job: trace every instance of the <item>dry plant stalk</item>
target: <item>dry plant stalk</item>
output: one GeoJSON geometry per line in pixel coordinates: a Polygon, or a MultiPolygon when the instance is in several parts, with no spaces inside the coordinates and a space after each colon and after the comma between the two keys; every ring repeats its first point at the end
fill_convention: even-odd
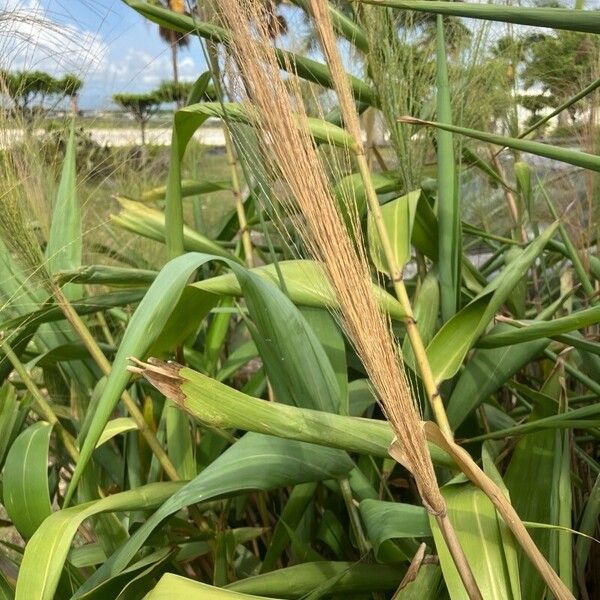
{"type": "Polygon", "coordinates": [[[355,159],[362,179],[370,212],[375,224],[395,293],[406,314],[404,321],[417,366],[434,416],[442,431],[451,439],[453,435],[438,388],[434,379],[423,342],[415,321],[410,300],[403,281],[403,273],[396,259],[383,217],[369,168],[362,140],[362,132],[348,77],[343,67],[329,13],[327,2],[320,0],[310,0],[310,7],[331,75],[338,99],[345,127],[353,138],[355,159]]]}
{"type": "Polygon", "coordinates": [[[299,232],[310,252],[323,266],[339,301],[341,322],[369,374],[374,389],[402,447],[401,456],[395,455],[414,475],[424,504],[433,515],[446,514],[446,506],[437,484],[418,409],[413,399],[387,319],[380,311],[371,289],[371,279],[356,215],[352,234],[359,243],[354,246],[338,210],[307,125],[301,102],[295,103],[297,112],[293,111],[290,89],[294,90],[295,78],[291,78],[287,86],[280,76],[277,60],[259,18],[259,10],[251,0],[222,0],[219,4],[220,15],[231,33],[231,51],[236,61],[246,92],[256,110],[251,111],[266,150],[273,155],[277,173],[288,189],[292,198],[282,198],[283,207],[291,212],[298,206],[306,223],[299,232]]]}
{"type": "MultiPolygon", "coordinates": [[[[424,424],[429,440],[441,445],[438,433],[442,434],[445,448],[455,459],[465,474],[486,493],[515,535],[519,542],[557,598],[564,599],[573,598],[571,594],[534,543],[510,503],[504,496],[502,492],[473,461],[465,450],[455,444],[442,405],[440,413],[433,401],[432,406],[438,420],[439,430],[431,423],[424,424]]],[[[309,0],[316,27],[333,79],[346,129],[353,137],[356,145],[355,152],[365,188],[371,195],[369,206],[375,211],[374,218],[381,215],[378,202],[365,158],[365,154],[362,142],[362,134],[351,90],[339,54],[326,0],[309,0]]],[[[449,519],[439,516],[437,521],[454,560],[458,571],[470,597],[481,597],[478,588],[449,519]]],[[[396,278],[402,274],[396,267],[392,252],[387,251],[386,255],[396,291],[409,316],[411,315],[410,304],[402,281],[396,278]]],[[[423,355],[424,363],[419,365],[430,401],[434,400],[430,392],[436,392],[430,385],[430,369],[426,354],[417,347],[420,343],[420,335],[411,335],[411,331],[407,325],[407,329],[416,356],[418,351],[423,355]]],[[[384,249],[387,241],[387,234],[384,228],[378,228],[384,249]]],[[[436,400],[441,403],[439,393],[436,400]]],[[[403,120],[411,121],[410,117],[403,120]]]]}

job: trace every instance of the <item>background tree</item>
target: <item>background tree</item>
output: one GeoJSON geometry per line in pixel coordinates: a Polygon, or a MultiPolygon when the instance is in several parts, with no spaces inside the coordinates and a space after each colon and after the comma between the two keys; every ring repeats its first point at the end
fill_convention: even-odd
{"type": "MultiPolygon", "coordinates": [[[[189,97],[194,85],[193,82],[182,82],[168,81],[169,80],[161,82],[155,93],[160,100],[165,103],[175,103],[179,106],[184,105],[189,97]]],[[[212,101],[216,100],[216,93],[213,86],[209,85],[201,99],[207,101],[212,101]]]]}
{"type": "Polygon", "coordinates": [[[139,125],[141,130],[141,138],[142,146],[145,146],[145,134],[146,126],[151,117],[158,111],[162,102],[161,98],[154,92],[143,94],[114,94],[113,100],[122,110],[132,115],[139,125]]]}
{"type": "MultiPolygon", "coordinates": [[[[178,47],[187,47],[189,43],[188,37],[184,34],[159,25],[159,36],[171,47],[171,55],[173,75],[173,80],[176,84],[179,82],[178,65],[178,47]]],[[[185,4],[184,0],[154,0],[154,3],[165,8],[167,8],[179,14],[185,14],[185,4]]]]}
{"type": "Polygon", "coordinates": [[[78,101],[79,92],[83,86],[83,81],[74,74],[67,74],[58,82],[65,96],[69,97],[71,111],[73,115],[79,114],[78,101]]]}
{"type": "MultiPolygon", "coordinates": [[[[584,86],[591,82],[596,76],[600,59],[600,39],[596,36],[567,31],[557,31],[551,34],[539,35],[528,39],[526,49],[526,61],[522,76],[524,85],[526,89],[537,86],[552,96],[558,105],[577,93],[584,86]]],[[[569,114],[573,124],[577,117],[578,108],[582,104],[576,104],[569,108],[569,114]]]]}
{"type": "Polygon", "coordinates": [[[35,111],[43,111],[49,108],[46,104],[51,100],[53,105],[57,104],[64,98],[68,96],[71,100],[71,105],[76,113],[78,91],[83,87],[83,81],[73,74],[67,74],[62,78],[56,78],[44,71],[18,71],[14,72],[2,71],[0,75],[0,93],[7,97],[14,111],[23,116],[28,117],[35,111]]]}

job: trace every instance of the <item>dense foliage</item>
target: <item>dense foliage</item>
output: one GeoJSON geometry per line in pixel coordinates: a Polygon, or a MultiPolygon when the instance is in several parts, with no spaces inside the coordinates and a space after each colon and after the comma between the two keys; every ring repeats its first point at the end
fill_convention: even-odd
{"type": "MultiPolygon", "coordinates": [[[[124,1],[172,37],[204,44],[212,68],[192,85],[164,84],[162,94],[121,94],[114,99],[144,127],[163,101],[187,104],[175,112],[167,174],[146,161],[110,206],[110,223],[84,219],[82,148],[74,127],[58,144],[62,164],[50,199],[34,184],[41,166],[21,148],[3,150],[0,256],[0,454],[3,527],[0,569],[0,597],[34,600],[57,598],[338,598],[468,598],[437,521],[427,513],[408,464],[387,452],[394,437],[370,384],[368,371],[339,322],[339,301],[301,235],[303,214],[284,209],[288,183],[275,159],[277,144],[257,128],[252,98],[245,102],[229,69],[235,57],[228,32],[209,10],[186,15],[179,3],[124,1]],[[197,156],[193,134],[210,117],[220,118],[225,131],[224,176],[209,172],[207,155],[197,156]],[[208,222],[204,206],[211,206],[222,217],[208,222]]],[[[505,520],[500,506],[509,500],[566,591],[562,598],[598,596],[600,488],[599,421],[600,379],[599,306],[597,102],[600,12],[481,4],[388,0],[327,5],[340,44],[363,70],[349,79],[366,134],[368,156],[362,156],[338,109],[333,75],[326,64],[271,39],[294,101],[306,100],[311,140],[327,169],[331,191],[349,222],[355,204],[377,301],[392,327],[423,421],[440,420],[427,401],[441,406],[450,428],[444,435],[428,423],[428,447],[454,529],[483,599],[539,600],[550,597],[548,573],[528,559],[526,536],[505,520]],[[580,150],[535,139],[552,111],[580,126],[580,150]],[[489,21],[541,27],[543,34],[502,36],[495,45],[485,37],[489,21]],[[525,127],[519,122],[519,104],[534,116],[525,127]],[[368,182],[372,182],[382,219],[369,201],[368,182]],[[403,270],[403,282],[392,276],[395,266],[403,270]],[[503,490],[494,498],[489,481],[503,490]]],[[[292,27],[292,15],[270,1],[262,14],[292,27]]],[[[298,1],[296,11],[310,24],[309,2],[298,1]]],[[[32,101],[33,88],[20,100],[22,113],[32,101]]]]}

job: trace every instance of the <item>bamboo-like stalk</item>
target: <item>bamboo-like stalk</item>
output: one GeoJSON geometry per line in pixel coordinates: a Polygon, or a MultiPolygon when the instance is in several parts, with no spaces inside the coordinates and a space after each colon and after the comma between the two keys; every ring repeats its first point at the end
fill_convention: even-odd
{"type": "Polygon", "coordinates": [[[381,209],[371,175],[365,150],[358,116],[347,77],[343,69],[327,8],[324,3],[317,0],[310,0],[311,11],[314,17],[317,30],[332,76],[333,83],[338,97],[345,127],[354,140],[354,154],[364,187],[369,210],[373,218],[395,293],[406,314],[404,321],[408,336],[433,414],[441,430],[452,438],[452,433],[439,392],[432,373],[421,336],[416,324],[410,300],[403,281],[402,271],[398,264],[384,223],[381,209]]]}
{"type": "MultiPolygon", "coordinates": [[[[403,280],[402,272],[397,263],[383,219],[381,210],[371,175],[363,143],[359,119],[337,47],[335,37],[329,15],[326,2],[322,0],[310,0],[310,5],[319,38],[329,66],[345,126],[354,140],[354,153],[366,194],[369,209],[374,220],[389,271],[397,297],[406,313],[405,324],[414,355],[421,375],[432,410],[441,430],[451,439],[452,433],[440,395],[435,384],[424,346],[413,315],[412,308],[403,280]]],[[[445,511],[440,514],[434,514],[441,532],[465,588],[471,600],[478,600],[482,598],[479,588],[452,524],[445,511]]],[[[393,447],[390,453],[398,462],[402,462],[402,458],[393,447]]]]}
{"type": "MultiPolygon", "coordinates": [[[[328,16],[325,0],[310,0],[311,8],[332,75],[345,125],[355,140],[358,166],[364,183],[370,210],[374,210],[373,215],[375,219],[396,292],[407,313],[412,316],[409,299],[402,281],[381,216],[381,210],[366,162],[358,118],[346,75],[343,69],[328,16]]],[[[445,439],[448,449],[452,449],[454,457],[460,458],[459,464],[470,479],[486,493],[515,535],[520,544],[557,598],[570,599],[572,595],[535,545],[515,511],[493,482],[477,466],[467,453],[453,442],[451,431],[446,418],[445,423],[439,424],[439,430],[445,439]]],[[[466,590],[471,598],[481,597],[469,565],[450,522],[442,513],[436,516],[441,531],[466,590]]],[[[446,415],[439,394],[434,384],[429,363],[413,318],[409,317],[416,331],[413,335],[418,348],[413,348],[419,367],[425,369],[426,375],[421,372],[428,395],[432,404],[432,409],[437,418],[436,408],[443,413],[442,422],[446,415]],[[421,363],[417,355],[422,350],[421,363]]],[[[414,338],[410,337],[411,345],[414,338]]]]}
{"type": "MultiPolygon", "coordinates": [[[[410,391],[403,367],[387,321],[378,308],[372,293],[371,278],[357,217],[349,206],[349,217],[357,245],[353,243],[331,192],[321,163],[314,147],[301,101],[295,114],[288,89],[281,79],[278,64],[267,33],[261,27],[258,9],[254,0],[225,0],[219,4],[222,18],[232,32],[230,48],[238,66],[246,93],[252,99],[258,134],[262,136],[264,157],[273,181],[282,180],[291,193],[294,201],[284,195],[280,200],[284,209],[290,212],[300,209],[306,225],[299,224],[298,232],[311,252],[323,265],[340,303],[340,320],[365,366],[383,409],[396,435],[389,451],[396,460],[408,468],[414,476],[423,502],[429,512],[444,522],[444,535],[451,529],[444,499],[441,495],[425,440],[416,403],[410,391]]],[[[464,555],[456,558],[455,562],[471,598],[479,600],[481,595],[464,555]]],[[[359,152],[359,165],[367,182],[368,168],[364,151],[359,152]]],[[[455,535],[448,538],[448,546],[452,556],[460,552],[455,535]]],[[[299,101],[301,97],[293,76],[289,82],[292,93],[299,101]]],[[[335,64],[329,64],[334,79],[335,64]]]]}
{"type": "Polygon", "coordinates": [[[66,449],[73,461],[77,462],[79,458],[79,453],[75,445],[75,441],[71,434],[66,430],[45,398],[38,388],[4,336],[3,332],[0,332],[0,347],[34,399],[41,417],[55,427],[63,442],[66,449]]]}

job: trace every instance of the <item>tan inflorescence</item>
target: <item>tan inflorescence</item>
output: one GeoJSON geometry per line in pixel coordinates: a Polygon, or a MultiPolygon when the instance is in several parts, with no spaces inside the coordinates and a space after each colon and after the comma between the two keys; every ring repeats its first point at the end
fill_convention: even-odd
{"type": "Polygon", "coordinates": [[[393,428],[399,444],[393,453],[414,475],[424,503],[433,514],[445,513],[445,503],[439,491],[421,423],[419,411],[408,384],[400,355],[392,335],[388,319],[380,310],[372,291],[370,274],[357,215],[349,207],[351,228],[349,232],[332,193],[325,172],[307,125],[307,118],[298,95],[294,96],[296,78],[292,75],[286,82],[282,79],[276,57],[267,32],[261,24],[259,10],[252,0],[222,0],[219,4],[220,17],[231,32],[230,50],[235,61],[248,103],[248,110],[261,137],[264,155],[274,178],[284,182],[289,194],[283,194],[279,200],[289,213],[301,213],[303,220],[299,233],[313,257],[322,263],[339,302],[339,318],[365,367],[385,413],[393,428]]]}

